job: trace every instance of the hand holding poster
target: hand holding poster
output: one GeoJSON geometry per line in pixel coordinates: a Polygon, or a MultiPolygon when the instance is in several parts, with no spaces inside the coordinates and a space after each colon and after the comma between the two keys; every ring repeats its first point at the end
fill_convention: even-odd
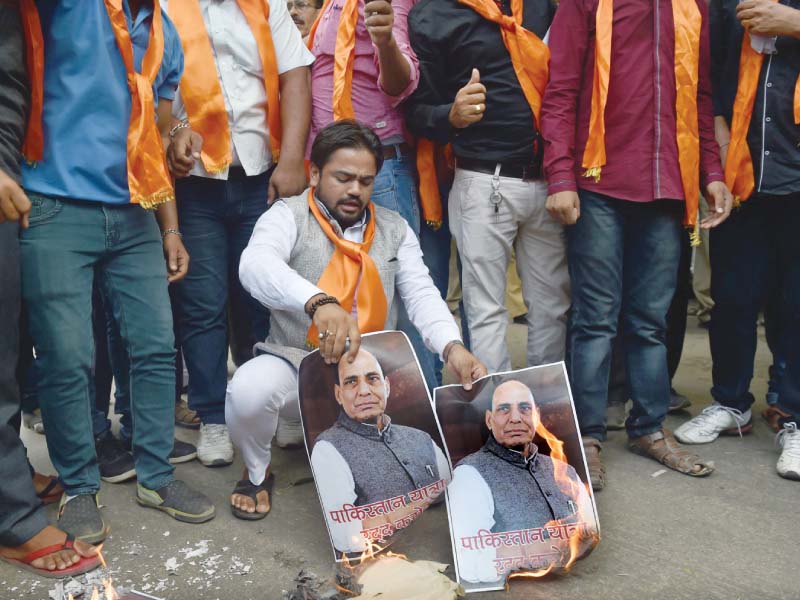
{"type": "Polygon", "coordinates": [[[451,534],[459,581],[467,591],[502,589],[507,576],[514,571],[545,571],[568,568],[575,560],[588,554],[599,541],[599,529],[591,488],[587,484],[586,468],[564,364],[560,363],[488,376],[476,382],[470,391],[456,385],[437,388],[434,393],[436,412],[454,469],[452,482],[447,491],[451,534]]]}
{"type": "Polygon", "coordinates": [[[299,374],[300,410],[314,477],[331,540],[337,560],[344,554],[361,553],[372,543],[383,544],[398,530],[408,527],[444,490],[451,477],[449,465],[442,450],[443,445],[425,383],[414,353],[405,335],[397,331],[363,335],[360,351],[353,361],[341,360],[338,365],[326,365],[318,352],[313,352],[301,362],[299,374]]]}

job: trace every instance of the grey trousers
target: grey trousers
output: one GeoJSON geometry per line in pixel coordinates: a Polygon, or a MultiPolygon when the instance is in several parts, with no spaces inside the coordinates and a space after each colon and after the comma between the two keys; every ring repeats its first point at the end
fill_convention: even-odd
{"type": "Polygon", "coordinates": [[[11,423],[19,409],[19,397],[15,371],[18,360],[20,295],[18,228],[17,223],[0,223],[0,483],[0,546],[16,546],[22,544],[41,531],[48,523],[34,489],[24,447],[19,437],[19,431],[11,423]]]}
{"type": "Polygon", "coordinates": [[[461,255],[463,299],[469,325],[472,351],[487,366],[489,373],[508,370],[511,366],[506,340],[509,318],[506,306],[506,271],[514,248],[525,303],[527,307],[527,367],[564,360],[567,314],[570,304],[570,283],[566,255],[566,240],[563,226],[546,212],[547,187],[545,181],[529,181],[480,173],[457,168],[449,200],[450,229],[461,255]],[[494,187],[503,197],[496,210],[490,200],[494,187]]]}

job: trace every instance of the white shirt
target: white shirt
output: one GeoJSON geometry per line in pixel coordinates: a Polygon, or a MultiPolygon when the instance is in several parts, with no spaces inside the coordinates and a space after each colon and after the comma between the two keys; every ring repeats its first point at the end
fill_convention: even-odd
{"type": "MultiPolygon", "coordinates": [[[[357,497],[353,475],[346,461],[335,447],[329,442],[322,440],[315,443],[311,456],[311,463],[324,514],[332,540],[334,548],[341,552],[360,552],[366,549],[367,543],[361,533],[363,526],[361,519],[337,523],[331,518],[330,513],[342,509],[343,504],[353,505],[357,497]]],[[[439,477],[449,482],[450,478],[450,469],[449,464],[441,449],[432,441],[439,477]]]]}
{"type": "MultiPolygon", "coordinates": [[[[215,61],[229,122],[232,147],[233,165],[242,166],[248,176],[257,175],[266,171],[272,164],[267,117],[267,99],[262,62],[254,36],[246,19],[235,0],[187,0],[199,2],[215,61]]],[[[284,0],[271,1],[263,0],[269,4],[269,22],[279,75],[296,68],[313,64],[314,56],[303,43],[300,33],[291,18],[284,0]]],[[[228,179],[228,169],[212,174],[206,171],[202,162],[197,160],[190,174],[215,179],[228,179]]],[[[179,89],[173,104],[173,117],[186,120],[187,115],[179,89]]],[[[161,0],[162,9],[168,13],[168,0],[161,0]]],[[[278,106],[270,109],[279,110],[278,106]]]]}
{"type": "MultiPolygon", "coordinates": [[[[297,229],[292,212],[284,201],[278,201],[260,217],[249,242],[241,256],[239,274],[242,285],[253,297],[270,309],[303,312],[306,302],[312,297],[323,292],[313,283],[300,276],[288,263],[297,239],[297,229]]],[[[410,227],[406,223],[406,234],[397,253],[398,269],[395,278],[396,289],[414,326],[418,329],[427,347],[441,356],[446,345],[453,340],[461,340],[460,332],[446,304],[435,287],[424,262],[419,242],[410,227]]],[[[345,229],[343,238],[362,244],[365,225],[363,221],[345,229]]]]}

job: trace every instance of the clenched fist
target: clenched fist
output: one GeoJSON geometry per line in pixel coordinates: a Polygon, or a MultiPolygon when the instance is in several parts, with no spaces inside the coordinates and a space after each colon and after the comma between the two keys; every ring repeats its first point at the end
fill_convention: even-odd
{"type": "Polygon", "coordinates": [[[486,89],[484,85],[480,83],[480,74],[477,68],[473,68],[471,77],[465,86],[460,89],[457,93],[449,114],[449,120],[452,126],[456,128],[464,128],[481,120],[483,116],[486,106],[486,89]]]}

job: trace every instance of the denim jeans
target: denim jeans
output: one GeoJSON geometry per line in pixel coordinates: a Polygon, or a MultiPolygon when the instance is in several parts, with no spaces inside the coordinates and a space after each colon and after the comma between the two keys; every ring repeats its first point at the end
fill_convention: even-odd
{"type": "Polygon", "coordinates": [[[0,317],[0,482],[0,545],[15,546],[24,543],[47,526],[47,518],[33,486],[24,446],[19,437],[18,417],[20,406],[20,400],[15,373],[19,348],[20,281],[18,234],[18,224],[10,222],[0,223],[0,317]]]}
{"type": "Polygon", "coordinates": [[[189,373],[189,405],[206,424],[225,424],[225,404],[229,332],[228,325],[228,306],[230,301],[232,318],[245,320],[249,336],[249,346],[264,340],[267,334],[268,311],[241,286],[238,274],[240,257],[251,236],[257,220],[267,209],[269,172],[249,178],[239,169],[232,171],[227,181],[191,176],[176,183],[179,219],[185,245],[192,260],[188,275],[176,285],[176,307],[179,337],[189,373]]]}
{"type": "Polygon", "coordinates": [[[93,283],[96,279],[109,303],[128,357],[133,437],[133,453],[139,482],[149,489],[158,489],[173,480],[173,468],[169,462],[174,432],[174,350],[171,315],[162,245],[154,214],[135,205],[114,205],[58,199],[29,192],[32,205],[29,228],[21,233],[22,290],[29,316],[29,327],[40,367],[37,386],[50,457],[69,495],[97,492],[100,482],[94,445],[90,393],[93,340],[91,312],[93,283]]]}
{"type": "Polygon", "coordinates": [[[800,419],[800,259],[800,194],[774,197],[755,195],[740,205],[723,224],[711,231],[710,246],[712,273],[711,291],[715,304],[711,312],[710,341],[713,364],[712,373],[713,385],[711,392],[715,400],[724,405],[744,411],[749,409],[755,399],[748,389],[752,378],[757,341],[757,317],[767,298],[779,290],[780,306],[770,310],[770,330],[777,312],[780,316],[781,328],[776,363],[784,366],[776,385],[777,405],[796,419],[800,419]]]}
{"type": "Polygon", "coordinates": [[[682,203],[666,200],[641,203],[615,199],[595,193],[580,191],[581,215],[576,224],[568,228],[568,257],[572,288],[572,312],[570,317],[568,367],[581,434],[604,440],[606,435],[605,419],[613,342],[619,326],[626,370],[626,383],[633,405],[625,426],[630,437],[638,437],[660,430],[669,404],[669,378],[667,369],[666,332],[666,315],[675,291],[682,237],[681,227],[682,203]]]}
{"type": "MultiPolygon", "coordinates": [[[[131,415],[128,388],[128,363],[126,350],[119,333],[119,329],[113,317],[109,303],[103,300],[99,287],[95,281],[92,297],[92,322],[94,346],[94,353],[89,390],[89,401],[92,408],[92,429],[95,438],[103,435],[112,428],[109,414],[112,380],[115,384],[115,413],[120,415],[120,437],[127,439],[131,439],[131,415]]],[[[32,351],[33,345],[27,330],[27,318],[21,319],[22,337],[19,374],[20,390],[22,397],[22,410],[27,413],[31,413],[40,407],[37,390],[39,364],[33,357],[32,351]]]]}
{"type": "Polygon", "coordinates": [[[129,392],[128,361],[125,347],[121,338],[119,328],[112,315],[110,302],[102,297],[98,286],[96,286],[93,302],[92,316],[94,333],[95,353],[93,372],[93,385],[90,385],[90,401],[93,408],[93,431],[96,439],[112,428],[109,414],[112,379],[115,385],[115,413],[120,415],[120,437],[129,441],[132,428],[129,392]]]}
{"type": "MultiPolygon", "coordinates": [[[[399,151],[397,157],[385,160],[381,169],[376,178],[371,199],[376,205],[396,211],[404,218],[418,237],[420,236],[420,216],[415,179],[415,165],[412,157],[399,155],[399,151]]],[[[438,385],[438,380],[436,365],[436,357],[425,345],[420,334],[411,322],[404,307],[401,302],[397,326],[398,330],[403,331],[409,338],[419,361],[426,383],[431,390],[438,385]]]]}

